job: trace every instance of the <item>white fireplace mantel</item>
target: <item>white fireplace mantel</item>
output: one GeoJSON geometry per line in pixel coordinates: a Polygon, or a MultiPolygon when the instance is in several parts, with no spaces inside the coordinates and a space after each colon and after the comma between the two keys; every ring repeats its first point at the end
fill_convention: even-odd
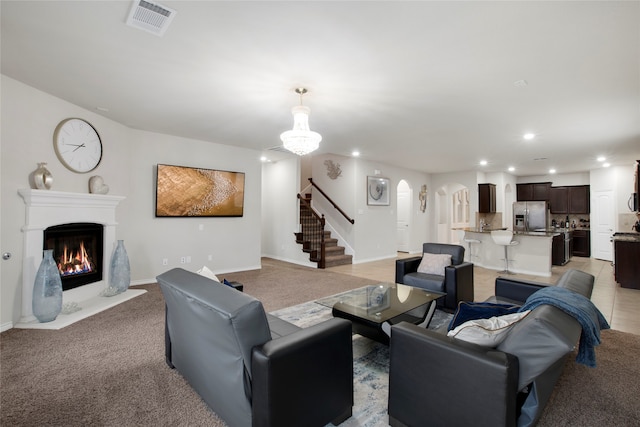
{"type": "Polygon", "coordinates": [[[58,329],[139,295],[147,291],[130,289],[123,293],[110,297],[105,297],[100,295],[107,287],[110,261],[116,244],[116,207],[126,197],[105,195],[62,192],[45,190],[23,189],[18,191],[26,206],[25,215],[25,224],[22,229],[24,237],[22,303],[21,319],[14,327],[27,328],[58,329]],[[103,280],[72,289],[63,292],[63,304],[76,303],[80,310],[70,314],[60,314],[53,322],[39,323],[33,315],[32,306],[33,286],[37,270],[43,258],[43,238],[44,230],[52,226],[78,222],[90,222],[104,225],[103,245],[103,280]]]}

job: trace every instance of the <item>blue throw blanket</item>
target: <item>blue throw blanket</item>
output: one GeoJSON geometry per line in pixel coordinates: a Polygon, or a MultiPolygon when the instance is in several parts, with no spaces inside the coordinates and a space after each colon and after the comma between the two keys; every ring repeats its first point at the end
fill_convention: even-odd
{"type": "Polygon", "coordinates": [[[529,296],[525,303],[520,309],[520,311],[531,310],[540,305],[546,304],[554,306],[571,315],[581,324],[582,330],[576,362],[592,367],[596,366],[594,347],[600,344],[600,330],[611,328],[601,313],[589,299],[579,294],[564,288],[550,286],[541,289],[529,296]]]}

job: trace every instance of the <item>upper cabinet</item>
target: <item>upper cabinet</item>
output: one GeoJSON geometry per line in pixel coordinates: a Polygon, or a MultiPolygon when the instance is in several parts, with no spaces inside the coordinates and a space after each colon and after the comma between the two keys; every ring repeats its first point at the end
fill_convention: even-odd
{"type": "Polygon", "coordinates": [[[545,182],[541,183],[530,183],[516,184],[517,194],[517,201],[548,201],[550,197],[551,182],[545,182]]]}
{"type": "Polygon", "coordinates": [[[479,196],[479,213],[496,213],[496,184],[487,183],[485,184],[478,184],[479,196]]]}
{"type": "Polygon", "coordinates": [[[583,185],[581,186],[572,186],[568,187],[568,206],[570,214],[586,214],[590,213],[590,185],[583,185]]]}
{"type": "Polygon", "coordinates": [[[549,200],[550,210],[552,214],[565,214],[569,213],[568,202],[568,191],[567,187],[552,187],[550,191],[550,198],[549,200]]]}
{"type": "Polygon", "coordinates": [[[517,201],[548,201],[551,214],[590,214],[590,185],[585,185],[552,187],[550,183],[523,183],[521,184],[516,184],[517,192],[517,201]]]}
{"type": "Polygon", "coordinates": [[[550,201],[550,210],[552,214],[590,214],[590,185],[582,185],[580,186],[551,187],[549,203],[550,201]]]}

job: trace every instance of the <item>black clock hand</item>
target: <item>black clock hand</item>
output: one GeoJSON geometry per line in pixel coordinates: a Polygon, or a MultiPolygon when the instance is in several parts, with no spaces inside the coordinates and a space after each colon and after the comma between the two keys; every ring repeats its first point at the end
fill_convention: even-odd
{"type": "MultiPolygon", "coordinates": [[[[73,152],[77,151],[79,148],[84,147],[85,147],[85,146],[84,142],[83,144],[77,145],[77,147],[71,151],[73,152]]],[[[72,144],[70,145],[74,145],[76,144],[72,144]]]]}

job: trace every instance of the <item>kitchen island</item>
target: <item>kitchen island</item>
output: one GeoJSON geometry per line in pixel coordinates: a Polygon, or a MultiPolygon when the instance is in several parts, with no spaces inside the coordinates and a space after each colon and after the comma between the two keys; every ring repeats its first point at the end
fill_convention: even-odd
{"type": "MultiPolygon", "coordinates": [[[[515,232],[513,239],[519,244],[508,247],[509,271],[521,274],[528,274],[546,277],[551,276],[552,258],[552,238],[560,234],[556,232],[542,232],[515,232]]],[[[491,238],[491,229],[465,228],[457,230],[464,231],[464,238],[477,240],[481,243],[472,243],[470,249],[468,243],[461,241],[465,248],[465,260],[473,263],[478,266],[495,270],[505,270],[504,251],[504,246],[498,245],[491,238]]]]}
{"type": "Polygon", "coordinates": [[[640,232],[615,232],[612,238],[614,245],[614,269],[615,279],[623,288],[640,289],[640,256],[640,232]]]}

